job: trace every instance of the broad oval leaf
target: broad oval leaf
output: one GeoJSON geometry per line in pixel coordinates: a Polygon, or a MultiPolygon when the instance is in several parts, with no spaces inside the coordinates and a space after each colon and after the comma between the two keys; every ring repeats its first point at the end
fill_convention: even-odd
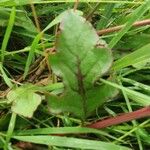
{"type": "Polygon", "coordinates": [[[33,91],[33,86],[31,85],[25,85],[10,91],[7,95],[8,102],[12,102],[11,110],[17,114],[22,115],[26,117],[27,117],[31,118],[32,117],[34,112],[37,108],[38,106],[41,102],[41,96],[35,93],[34,89],[33,91]]]}
{"type": "Polygon", "coordinates": [[[57,37],[56,44],[56,55],[49,55],[49,61],[55,74],[63,78],[63,81],[65,88],[63,95],[59,97],[54,95],[48,96],[48,100],[51,112],[55,112],[68,111],[73,113],[81,118],[86,118],[92,111],[106,100],[113,96],[116,91],[108,85],[94,86],[96,80],[107,72],[111,66],[113,60],[112,57],[111,52],[107,47],[104,41],[100,40],[95,30],[90,23],[83,18],[72,11],[67,11],[66,15],[62,21],[60,25],[60,32],[57,37]]]}

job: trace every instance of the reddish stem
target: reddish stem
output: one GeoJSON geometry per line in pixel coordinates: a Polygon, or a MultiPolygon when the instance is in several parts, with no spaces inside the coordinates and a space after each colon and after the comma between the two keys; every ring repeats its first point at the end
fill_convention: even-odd
{"type": "Polygon", "coordinates": [[[146,107],[145,107],[141,109],[131,112],[122,114],[123,115],[118,115],[118,116],[102,120],[95,123],[93,123],[87,126],[87,127],[94,128],[100,128],[98,129],[102,128],[106,128],[106,127],[118,124],[129,121],[136,119],[137,119],[145,117],[150,116],[150,106],[146,107]]]}

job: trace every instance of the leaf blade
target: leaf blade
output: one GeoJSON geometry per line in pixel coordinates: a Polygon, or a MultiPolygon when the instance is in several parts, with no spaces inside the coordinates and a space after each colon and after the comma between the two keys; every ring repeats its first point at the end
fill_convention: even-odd
{"type": "Polygon", "coordinates": [[[52,136],[14,136],[15,139],[21,140],[23,141],[35,143],[47,145],[59,146],[75,148],[88,149],[98,150],[101,146],[101,149],[106,150],[110,149],[115,150],[129,150],[131,149],[122,146],[118,146],[114,144],[110,143],[103,142],[99,141],[88,140],[82,139],[64,137],[52,136]]]}
{"type": "Polygon", "coordinates": [[[127,31],[131,28],[133,23],[145,13],[150,7],[150,1],[148,1],[144,3],[135,10],[134,11],[132,16],[126,24],[124,28],[122,28],[120,32],[111,40],[109,44],[109,48],[113,48],[123,36],[124,35],[125,35],[127,31]]]}
{"type": "Polygon", "coordinates": [[[52,95],[48,97],[48,102],[51,112],[58,113],[62,111],[68,111],[73,113],[80,118],[84,119],[97,107],[105,101],[112,96],[112,92],[116,93],[116,91],[112,88],[112,91],[108,93],[108,98],[105,94],[101,96],[100,92],[101,90],[106,92],[109,86],[100,86],[96,87],[94,84],[96,80],[107,72],[111,66],[113,61],[111,51],[107,48],[107,44],[103,40],[99,40],[99,38],[96,32],[90,23],[88,22],[82,17],[70,11],[67,11],[66,16],[62,21],[60,25],[61,31],[57,37],[56,42],[56,54],[49,56],[49,61],[55,74],[63,78],[63,82],[65,87],[65,92],[64,90],[63,96],[52,95]],[[93,95],[93,91],[97,95],[96,96],[93,95]],[[97,91],[97,94],[94,91],[97,91]]]}
{"type": "Polygon", "coordinates": [[[8,102],[10,103],[12,102],[11,110],[17,114],[22,115],[26,117],[32,118],[30,117],[32,117],[34,112],[37,108],[38,106],[41,102],[41,96],[35,93],[33,89],[31,88],[34,88],[30,85],[25,85],[23,86],[22,86],[18,88],[11,90],[7,95],[8,102]]]}
{"type": "Polygon", "coordinates": [[[137,63],[139,63],[149,59],[150,58],[150,54],[149,50],[150,48],[150,44],[148,44],[131,53],[116,61],[115,62],[113,66],[114,71],[115,70],[118,70],[128,66],[133,65],[137,63]]]}

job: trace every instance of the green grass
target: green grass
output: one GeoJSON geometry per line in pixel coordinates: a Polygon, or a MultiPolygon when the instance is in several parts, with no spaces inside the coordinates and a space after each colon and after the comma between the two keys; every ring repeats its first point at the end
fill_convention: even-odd
{"type": "Polygon", "coordinates": [[[1,61],[3,64],[6,49],[7,47],[8,41],[10,37],[10,33],[11,34],[15,19],[16,9],[15,7],[12,7],[12,11],[11,11],[9,20],[7,28],[3,39],[1,50],[1,61]]]}
{"type": "MultiPolygon", "coordinates": [[[[8,150],[9,149],[19,149],[19,142],[30,142],[33,147],[50,150],[51,149],[71,149],[75,150],[84,149],[111,149],[137,149],[142,150],[149,149],[150,145],[150,121],[147,117],[112,126],[102,129],[97,129],[87,128],[82,126],[82,120],[67,112],[59,114],[52,114],[47,106],[47,101],[46,97],[50,95],[61,95],[65,89],[61,78],[56,76],[51,69],[51,64],[48,63],[48,49],[55,47],[55,38],[59,29],[59,23],[66,14],[61,12],[74,7],[74,3],[69,0],[69,3],[64,3],[64,1],[48,1],[36,0],[32,1],[12,0],[1,0],[0,3],[0,73],[0,149],[8,150]],[[35,111],[33,110],[34,115],[30,118],[14,113],[12,107],[16,104],[18,99],[32,100],[33,98],[30,93],[34,94],[39,94],[42,101],[35,111]],[[33,14],[31,7],[31,3],[37,5],[34,5],[40,27],[40,33],[37,32],[33,14]],[[14,99],[12,89],[17,92],[14,103],[10,103],[9,99],[14,99]],[[22,89],[18,87],[25,85],[22,89]],[[12,95],[9,94],[11,90],[12,95]]],[[[108,43],[108,47],[112,49],[114,62],[110,71],[106,74],[105,78],[100,78],[98,83],[109,85],[119,90],[119,94],[115,97],[110,99],[94,111],[91,116],[86,119],[85,124],[87,125],[98,120],[109,117],[116,116],[121,113],[125,113],[134,111],[150,104],[150,43],[149,39],[150,35],[150,25],[135,27],[131,25],[136,21],[148,19],[150,15],[150,1],[139,0],[135,1],[131,0],[120,1],[110,0],[102,0],[98,3],[91,3],[87,1],[83,3],[79,2],[78,6],[79,14],[85,17],[90,15],[90,21],[97,30],[104,29],[110,27],[124,24],[125,25],[120,31],[100,36],[108,43]],[[106,80],[109,74],[117,79],[116,83],[106,80]]],[[[25,102],[23,106],[19,104],[20,108],[25,106],[25,102]]],[[[28,111],[29,106],[25,109],[28,111]]]]}

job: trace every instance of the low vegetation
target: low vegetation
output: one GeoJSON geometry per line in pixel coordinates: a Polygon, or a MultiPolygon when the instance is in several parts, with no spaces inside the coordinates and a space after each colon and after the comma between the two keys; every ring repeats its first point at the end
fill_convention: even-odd
{"type": "Polygon", "coordinates": [[[40,150],[77,149],[114,150],[127,150],[134,149],[145,150],[150,148],[150,118],[150,80],[150,18],[150,1],[139,0],[135,1],[113,1],[85,2],[73,1],[67,2],[63,2],[43,0],[1,0],[0,3],[0,103],[0,149],[9,150],[25,150],[29,149],[40,150]]]}

